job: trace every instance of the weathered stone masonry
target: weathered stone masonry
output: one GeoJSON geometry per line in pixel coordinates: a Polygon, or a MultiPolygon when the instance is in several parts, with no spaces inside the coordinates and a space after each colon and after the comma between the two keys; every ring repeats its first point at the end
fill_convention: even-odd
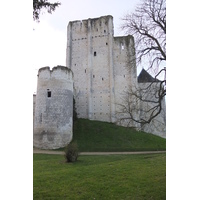
{"type": "MultiPolygon", "coordinates": [[[[84,118],[92,120],[96,120],[110,122],[116,122],[121,117],[118,114],[120,110],[119,104],[123,104],[123,95],[130,89],[141,88],[146,86],[146,82],[142,83],[137,81],[137,71],[136,64],[133,59],[135,55],[134,40],[133,36],[114,37],[113,17],[109,15],[98,18],[69,22],[67,29],[67,38],[66,67],[60,66],[54,67],[51,71],[49,67],[40,68],[38,75],[37,96],[34,95],[34,131],[33,138],[35,147],[46,149],[54,149],[62,147],[69,143],[72,138],[73,102],[73,94],[75,99],[78,118],[84,118]]],[[[165,123],[165,102],[163,102],[163,110],[150,124],[144,125],[143,130],[166,138],[165,123]]],[[[151,104],[145,105],[139,101],[136,106],[138,111],[132,114],[137,118],[143,116],[142,107],[151,107],[151,104]]],[[[131,123],[132,125],[138,127],[138,124],[131,123]]],[[[147,98],[152,98],[151,93],[147,98]]]]}
{"type": "Polygon", "coordinates": [[[118,37],[114,37],[113,24],[113,16],[104,16],[99,18],[69,22],[67,32],[68,36],[67,43],[67,65],[74,73],[74,80],[76,108],[79,118],[87,118],[93,120],[98,120],[102,121],[115,122],[116,102],[120,99],[120,95],[128,86],[136,83],[137,77],[136,67],[134,64],[130,70],[127,66],[131,55],[134,55],[134,42],[132,36],[118,37]]]}
{"type": "Polygon", "coordinates": [[[36,100],[35,107],[34,128],[33,141],[35,147],[46,149],[54,149],[58,148],[63,147],[70,142],[72,138],[73,108],[73,75],[71,70],[65,67],[61,66],[56,66],[52,70],[48,67],[41,68],[38,73],[38,79],[36,100]]]}

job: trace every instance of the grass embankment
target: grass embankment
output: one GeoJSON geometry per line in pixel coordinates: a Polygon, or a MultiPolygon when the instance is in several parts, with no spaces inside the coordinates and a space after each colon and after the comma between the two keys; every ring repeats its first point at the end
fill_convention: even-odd
{"type": "Polygon", "coordinates": [[[91,199],[102,200],[104,199],[115,200],[129,199],[146,200],[152,199],[157,200],[166,199],[166,154],[148,155],[123,155],[101,156],[80,156],[77,162],[68,164],[64,162],[64,157],[60,155],[52,155],[34,154],[33,157],[34,164],[33,169],[33,185],[34,199],[37,200],[41,199],[44,200],[48,199],[63,200],[65,199],[76,200],[80,199],[85,200],[91,199]]]}
{"type": "Polygon", "coordinates": [[[79,151],[84,152],[93,152],[91,151],[97,152],[101,151],[104,152],[108,152],[133,151],[147,151],[162,150],[166,150],[166,139],[160,137],[155,135],[143,132],[139,132],[131,128],[122,127],[111,123],[96,121],[92,121],[85,119],[78,119],[74,124],[73,136],[73,140],[78,142],[79,151]]]}

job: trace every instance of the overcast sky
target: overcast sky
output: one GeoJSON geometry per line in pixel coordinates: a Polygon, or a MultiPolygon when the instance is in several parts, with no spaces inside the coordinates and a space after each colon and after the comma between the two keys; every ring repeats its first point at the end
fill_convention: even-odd
{"type": "MultiPolygon", "coordinates": [[[[69,21],[80,20],[91,18],[94,18],[106,15],[112,15],[114,19],[114,36],[123,36],[124,34],[120,29],[120,25],[122,22],[120,19],[127,13],[134,10],[136,5],[141,1],[137,0],[94,0],[75,0],[71,1],[65,0],[58,0],[62,4],[51,14],[44,12],[44,14],[40,15],[40,23],[33,22],[33,29],[34,27],[33,36],[33,49],[34,55],[32,65],[34,73],[33,74],[33,79],[35,83],[33,87],[33,92],[36,92],[37,74],[39,68],[46,66],[50,66],[51,68],[57,65],[62,65],[66,66],[66,54],[67,32],[67,26],[69,21]]],[[[49,2],[56,2],[56,0],[52,0],[49,2]]]]}

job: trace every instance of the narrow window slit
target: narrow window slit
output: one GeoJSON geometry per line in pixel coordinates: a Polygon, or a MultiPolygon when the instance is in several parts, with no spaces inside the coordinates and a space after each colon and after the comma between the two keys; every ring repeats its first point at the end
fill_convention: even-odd
{"type": "Polygon", "coordinates": [[[42,112],[40,115],[40,123],[42,123],[42,112]]]}
{"type": "Polygon", "coordinates": [[[51,97],[51,90],[50,92],[48,88],[47,92],[47,96],[48,98],[51,97]]]}

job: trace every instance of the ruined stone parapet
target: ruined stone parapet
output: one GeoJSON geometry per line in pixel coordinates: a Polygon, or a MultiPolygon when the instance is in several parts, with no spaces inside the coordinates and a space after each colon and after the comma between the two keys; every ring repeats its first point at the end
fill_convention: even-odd
{"type": "Polygon", "coordinates": [[[35,106],[34,129],[33,140],[34,146],[38,148],[45,149],[54,149],[62,147],[69,143],[72,139],[73,112],[73,75],[71,70],[66,67],[61,66],[57,66],[50,70],[50,68],[46,67],[39,69],[38,74],[37,92],[35,106]]]}

